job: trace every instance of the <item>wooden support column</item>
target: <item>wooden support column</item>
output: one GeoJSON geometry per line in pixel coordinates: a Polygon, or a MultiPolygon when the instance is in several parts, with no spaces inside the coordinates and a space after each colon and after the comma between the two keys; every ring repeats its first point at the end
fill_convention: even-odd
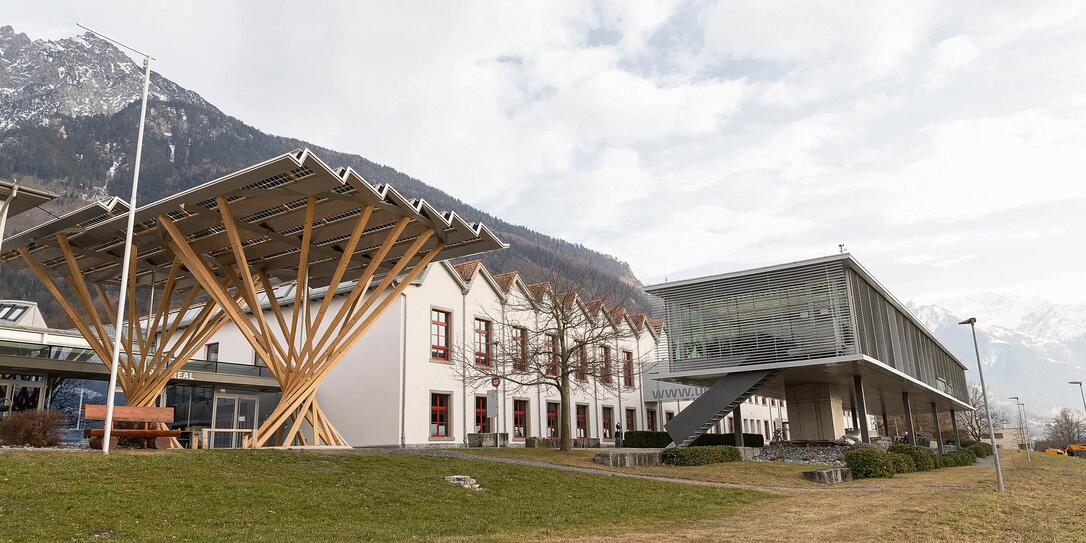
{"type": "Polygon", "coordinates": [[[250,446],[282,445],[345,446],[349,445],[321,408],[317,398],[320,383],[364,334],[445,246],[432,229],[426,228],[413,237],[403,239],[412,220],[404,216],[390,225],[380,246],[366,255],[371,257],[356,277],[346,277],[352,259],[376,209],[370,206],[363,208],[341,250],[334,271],[328,279],[329,286],[314,314],[308,308],[309,256],[312,250],[329,251],[314,244],[315,231],[322,223],[315,218],[317,197],[307,197],[300,239],[269,234],[268,240],[300,242],[294,280],[295,291],[290,309],[283,308],[267,273],[256,260],[251,264],[245,250],[251,242],[241,236],[261,236],[252,226],[239,221],[225,198],[216,198],[216,207],[221,217],[233,262],[219,261],[216,266],[232,279],[230,285],[210,268],[213,263],[198,253],[169,217],[159,216],[159,224],[176,256],[236,325],[280,384],[281,399],[258,429],[250,446]],[[355,285],[335,312],[331,308],[337,285],[348,279],[355,279],[355,285]],[[409,240],[409,246],[393,261],[386,260],[393,248],[409,240]],[[262,292],[270,307],[266,313],[258,303],[262,292]],[[388,265],[376,287],[370,288],[383,265],[388,265]]]}

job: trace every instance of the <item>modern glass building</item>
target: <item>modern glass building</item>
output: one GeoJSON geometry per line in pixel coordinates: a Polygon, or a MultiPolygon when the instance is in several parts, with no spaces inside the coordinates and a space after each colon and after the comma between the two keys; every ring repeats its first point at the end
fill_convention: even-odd
{"type": "Polygon", "coordinates": [[[857,413],[855,423],[867,440],[872,434],[866,415],[882,416],[884,434],[888,415],[904,415],[912,437],[911,411],[940,412],[969,409],[963,365],[851,255],[841,255],[652,286],[645,289],[659,298],[658,313],[666,318],[669,344],[658,364],[666,369],[661,379],[711,388],[700,409],[687,409],[668,430],[679,444],[701,433],[701,426],[712,425],[753,392],[787,399],[793,435],[805,440],[834,440],[844,432],[839,414],[843,408],[857,413]]]}

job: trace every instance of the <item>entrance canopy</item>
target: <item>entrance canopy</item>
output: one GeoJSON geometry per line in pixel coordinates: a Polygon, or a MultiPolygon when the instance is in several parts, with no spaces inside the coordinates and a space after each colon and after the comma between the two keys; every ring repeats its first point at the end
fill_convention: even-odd
{"type": "Polygon", "coordinates": [[[44,204],[54,199],[57,195],[47,191],[14,184],[9,182],[0,181],[0,202],[7,202],[8,207],[7,212],[8,217],[15,216],[36,207],[44,204]]]}
{"type": "MultiPolygon", "coordinates": [[[[379,269],[388,271],[423,230],[433,229],[434,235],[422,246],[420,255],[441,241],[445,246],[434,261],[470,255],[505,247],[490,230],[480,224],[469,224],[452,211],[438,211],[423,200],[410,200],[388,185],[371,185],[351,168],[332,169],[307,150],[296,150],[136,209],[135,241],[137,286],[164,285],[175,257],[169,249],[170,237],[160,227],[160,218],[167,217],[213,271],[238,267],[215,199],[222,196],[230,205],[250,267],[264,270],[271,279],[292,280],[297,276],[302,232],[307,218],[307,198],[316,197],[316,205],[311,209],[312,239],[307,257],[310,288],[326,286],[359,217],[367,206],[374,208],[347,270],[358,269],[369,263],[387,235],[401,220],[406,224],[392,249],[384,254],[379,269]]],[[[119,283],[127,219],[123,201],[106,204],[93,204],[4,241],[0,262],[16,268],[27,265],[19,257],[19,248],[24,248],[53,273],[66,273],[64,251],[55,234],[64,232],[82,274],[92,283],[119,283]]],[[[194,284],[190,272],[183,269],[174,281],[174,288],[183,289],[194,284]]],[[[418,256],[402,270],[410,270],[418,256]]]]}

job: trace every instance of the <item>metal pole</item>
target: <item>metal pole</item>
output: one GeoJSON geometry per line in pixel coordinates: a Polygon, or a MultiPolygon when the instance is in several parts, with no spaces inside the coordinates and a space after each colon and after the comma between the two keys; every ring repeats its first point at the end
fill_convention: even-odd
{"type": "Polygon", "coordinates": [[[1083,392],[1083,381],[1072,381],[1068,384],[1077,384],[1080,388],[1080,396],[1082,399],[1083,404],[1084,414],[1086,414],[1086,393],[1083,392]]]}
{"type": "Polygon", "coordinates": [[[999,492],[1005,492],[1005,487],[1002,473],[999,453],[994,436],[994,432],[983,373],[982,365],[979,354],[979,347],[976,336],[975,327],[976,319],[972,317],[958,324],[970,324],[974,344],[976,357],[984,402],[984,406],[990,443],[992,448],[999,492]]]}
{"type": "Polygon", "coordinates": [[[1022,427],[1021,431],[1023,434],[1023,441],[1024,439],[1027,455],[1027,461],[1031,463],[1031,454],[1030,437],[1028,429],[1028,424],[1024,412],[1024,404],[1020,402],[1018,404],[1020,415],[1020,423],[1022,427]]]}
{"type": "Polygon", "coordinates": [[[144,62],[145,73],[137,145],[127,223],[125,248],[121,274],[114,342],[111,360],[111,369],[109,383],[107,391],[107,407],[105,421],[103,448],[103,453],[108,455],[115,399],[115,392],[121,345],[121,331],[124,325],[124,311],[128,286],[138,185],[150,76],[151,72],[150,63],[151,59],[150,55],[145,55],[144,62]]]}

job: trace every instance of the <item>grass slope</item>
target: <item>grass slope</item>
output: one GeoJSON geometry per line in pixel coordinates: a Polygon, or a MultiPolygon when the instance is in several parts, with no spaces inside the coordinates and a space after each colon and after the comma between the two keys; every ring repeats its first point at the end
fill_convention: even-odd
{"type": "Polygon", "coordinates": [[[743,505],[764,499],[765,494],[561,472],[543,468],[395,454],[339,453],[305,453],[281,451],[181,451],[152,453],[122,452],[107,457],[91,453],[0,452],[0,541],[321,541],[475,539],[475,535],[506,538],[517,533],[575,538],[586,534],[662,530],[666,523],[729,515],[743,505]],[[483,492],[471,492],[443,481],[443,475],[471,474],[487,489],[483,492]]]}

